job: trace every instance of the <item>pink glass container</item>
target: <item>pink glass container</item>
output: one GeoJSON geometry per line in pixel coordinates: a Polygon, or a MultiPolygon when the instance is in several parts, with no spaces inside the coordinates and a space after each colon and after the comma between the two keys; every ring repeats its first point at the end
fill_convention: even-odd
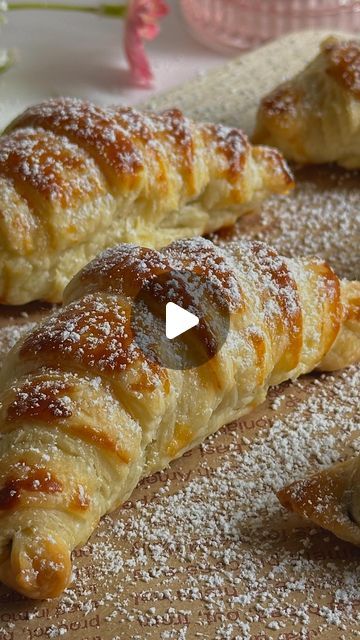
{"type": "Polygon", "coordinates": [[[360,0],[181,0],[182,8],[186,20],[191,30],[197,39],[211,48],[226,52],[233,52],[234,50],[249,49],[286,33],[308,29],[319,29],[355,32],[360,31],[360,0]]]}

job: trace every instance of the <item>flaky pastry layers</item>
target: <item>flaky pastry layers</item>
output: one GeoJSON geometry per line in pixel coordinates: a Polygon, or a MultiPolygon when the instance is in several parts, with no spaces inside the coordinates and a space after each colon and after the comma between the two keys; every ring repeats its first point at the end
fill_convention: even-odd
{"type": "Polygon", "coordinates": [[[133,242],[152,247],[163,246],[175,239],[206,233],[235,222],[238,217],[251,210],[272,193],[286,193],[293,185],[292,176],[279,152],[263,147],[253,147],[241,130],[210,124],[195,124],[175,108],[160,115],[139,112],[130,108],[100,107],[74,99],[65,98],[48,101],[28,109],[14,121],[0,139],[0,304],[22,304],[37,299],[60,302],[65,287],[75,273],[104,249],[120,242],[133,242]]]}
{"type": "Polygon", "coordinates": [[[360,168],[360,40],[341,40],[335,37],[331,37],[322,42],[319,54],[296,76],[282,84],[262,99],[257,116],[257,122],[253,140],[257,143],[271,144],[280,149],[288,159],[302,163],[337,163],[345,168],[356,169],[360,168]]]}
{"type": "MultiPolygon", "coordinates": [[[[102,515],[115,509],[127,499],[141,478],[161,469],[223,425],[247,413],[264,400],[269,386],[318,368],[327,369],[345,366],[360,359],[360,325],[352,320],[352,309],[359,313],[359,282],[341,282],[329,266],[319,259],[287,259],[261,242],[232,242],[223,249],[202,238],[179,240],[160,251],[124,244],[103,253],[74,278],[65,291],[65,306],[22,340],[7,357],[0,379],[0,580],[32,599],[58,596],[70,581],[72,549],[86,542],[102,515]],[[173,270],[195,273],[208,293],[216,284],[213,304],[221,316],[230,310],[230,334],[216,354],[214,326],[207,316],[194,329],[193,349],[206,350],[211,358],[202,366],[180,370],[166,369],[147,350],[147,357],[139,347],[132,333],[131,310],[139,286],[173,270]],[[343,340],[344,335],[351,339],[351,348],[343,340]]],[[[166,285],[152,288],[153,313],[143,331],[150,344],[154,322],[167,296],[166,285]]],[[[196,307],[198,295],[191,283],[180,278],[180,291],[196,307]]]]}

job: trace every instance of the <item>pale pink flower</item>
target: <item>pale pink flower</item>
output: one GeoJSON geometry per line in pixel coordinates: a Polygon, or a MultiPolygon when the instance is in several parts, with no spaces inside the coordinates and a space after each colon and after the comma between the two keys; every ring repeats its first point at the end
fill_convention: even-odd
{"type": "Polygon", "coordinates": [[[146,87],[152,86],[153,74],[144,47],[144,40],[152,40],[159,34],[159,26],[157,21],[163,17],[168,13],[168,8],[164,0],[130,0],[129,2],[125,26],[125,51],[127,56],[134,81],[139,85],[146,87]]]}

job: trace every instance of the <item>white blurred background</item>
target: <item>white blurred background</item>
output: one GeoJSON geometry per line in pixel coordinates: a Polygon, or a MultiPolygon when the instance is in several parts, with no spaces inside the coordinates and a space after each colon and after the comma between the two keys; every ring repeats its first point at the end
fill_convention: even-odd
{"type": "Polygon", "coordinates": [[[7,24],[0,25],[0,48],[16,48],[18,60],[16,65],[0,77],[0,130],[25,107],[49,96],[70,95],[89,98],[99,103],[137,104],[150,98],[152,94],[164,91],[222,63],[226,58],[220,54],[213,52],[195,41],[188,31],[181,14],[178,0],[169,0],[170,14],[161,22],[161,33],[155,41],[146,44],[155,76],[154,88],[150,90],[136,88],[132,86],[122,48],[123,21],[84,14],[49,11],[17,11],[7,13],[7,24]]]}

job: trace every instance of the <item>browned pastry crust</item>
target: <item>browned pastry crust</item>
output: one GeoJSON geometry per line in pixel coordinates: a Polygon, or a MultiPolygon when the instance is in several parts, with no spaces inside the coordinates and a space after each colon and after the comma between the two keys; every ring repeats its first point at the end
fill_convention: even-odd
{"type": "Polygon", "coordinates": [[[21,304],[40,298],[53,302],[60,302],[64,288],[74,274],[101,251],[120,242],[136,242],[150,247],[163,246],[174,239],[207,233],[232,223],[272,193],[285,193],[294,186],[292,176],[279,152],[263,147],[253,147],[241,131],[214,124],[195,124],[175,108],[162,114],[142,113],[131,108],[101,107],[75,99],[64,98],[48,101],[28,109],[14,121],[0,139],[0,303],[21,304]]]}
{"type": "Polygon", "coordinates": [[[289,510],[297,513],[318,525],[333,532],[336,536],[353,544],[360,545],[360,457],[336,464],[329,468],[315,474],[309,478],[297,481],[284,488],[277,494],[282,505],[289,510]]]}

